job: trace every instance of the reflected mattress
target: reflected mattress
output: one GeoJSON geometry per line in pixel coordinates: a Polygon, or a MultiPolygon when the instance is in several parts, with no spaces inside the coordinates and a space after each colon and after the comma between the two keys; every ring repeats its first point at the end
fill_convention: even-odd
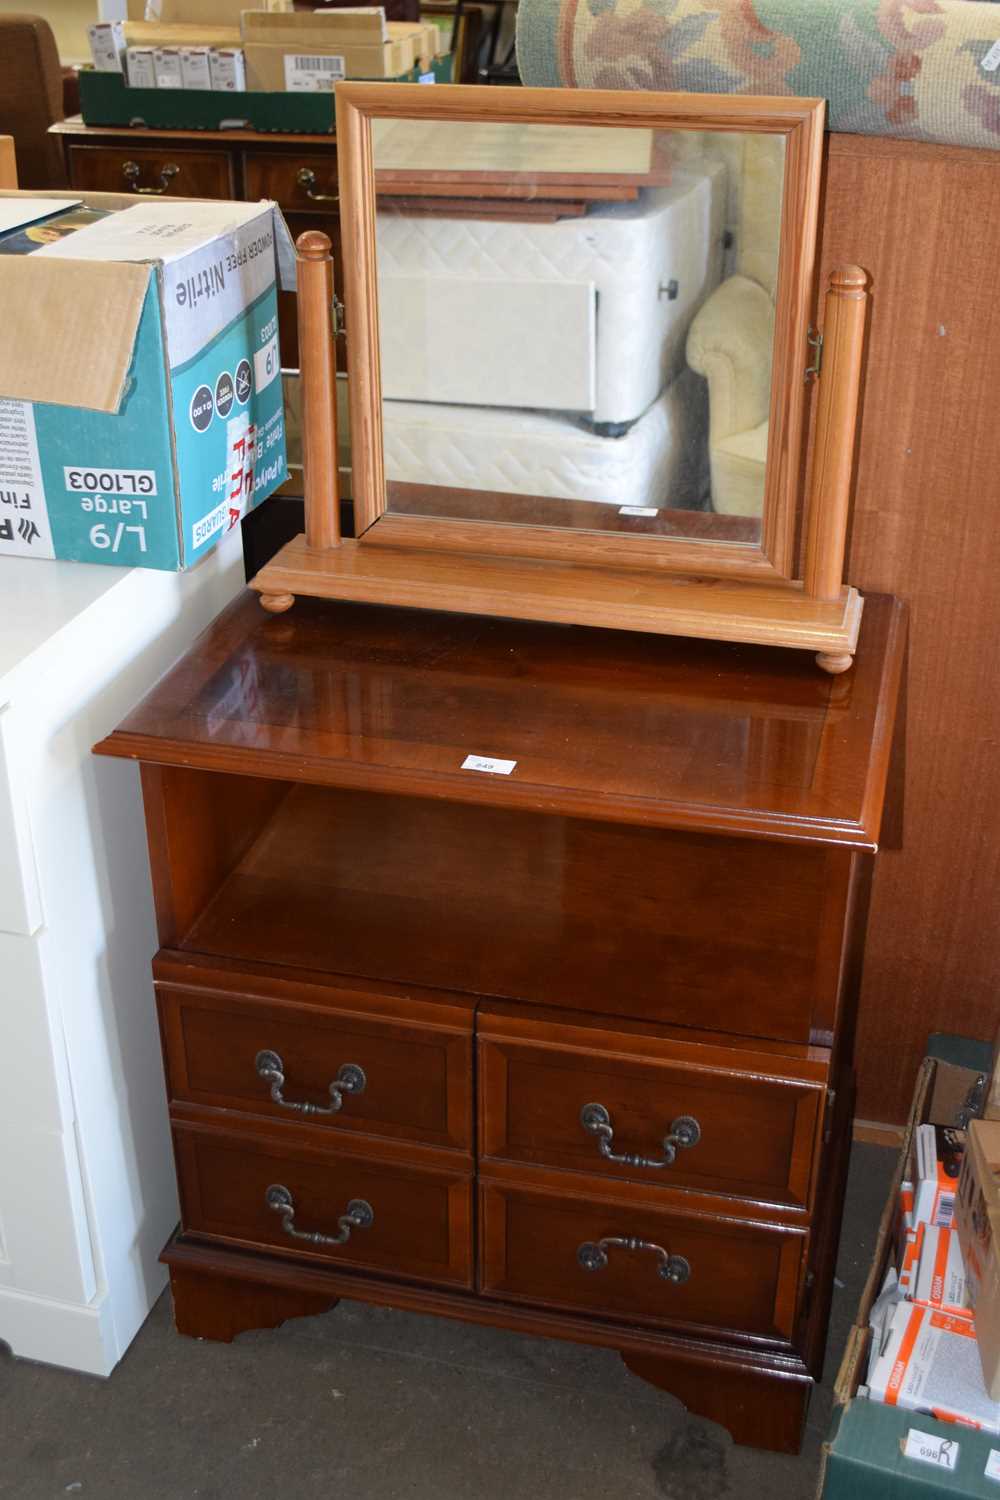
{"type": "Polygon", "coordinates": [[[542,398],[517,395],[517,405],[584,412],[596,423],[627,423],[640,417],[684,366],[684,342],[693,315],[721,278],[724,257],[726,168],[720,163],[698,171],[677,169],[671,187],[645,190],[635,202],[596,205],[585,216],[548,223],[439,218],[379,212],[377,237],[383,318],[382,343],[383,388],[386,397],[438,402],[460,400],[476,405],[512,406],[511,392],[531,386],[522,376],[544,361],[548,378],[542,398]],[[560,283],[560,333],[556,340],[539,312],[545,284],[560,283]],[[566,345],[563,387],[552,344],[566,345]]]}
{"type": "Polygon", "coordinates": [[[566,415],[488,408],[391,401],[384,404],[385,469],[388,480],[618,504],[703,508],[709,489],[707,446],[707,399],[705,382],[686,370],[621,438],[599,437],[584,423],[566,415]]]}

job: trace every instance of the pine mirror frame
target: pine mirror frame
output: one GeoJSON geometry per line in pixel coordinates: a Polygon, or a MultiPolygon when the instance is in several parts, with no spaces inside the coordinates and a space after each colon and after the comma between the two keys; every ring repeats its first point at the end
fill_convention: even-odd
{"type": "Polygon", "coordinates": [[[776,584],[793,577],[803,516],[803,436],[809,395],[810,333],[825,104],[819,99],[526,88],[513,89],[346,82],[336,88],[336,117],[341,233],[347,336],[355,536],[367,545],[533,559],[776,584]],[[781,135],[786,141],[771,376],[769,431],[761,533],[758,543],[630,535],[501,522],[441,519],[392,513],[388,510],[383,443],[376,246],[376,196],[371,121],[377,118],[600,126],[781,135]]]}

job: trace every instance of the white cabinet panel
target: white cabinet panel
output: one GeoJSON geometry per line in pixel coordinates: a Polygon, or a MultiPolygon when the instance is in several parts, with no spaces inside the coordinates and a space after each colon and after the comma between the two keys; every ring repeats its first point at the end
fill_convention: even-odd
{"type": "Polygon", "coordinates": [[[42,922],[41,908],[27,808],[24,799],[14,796],[18,773],[15,766],[16,740],[12,730],[11,709],[0,706],[0,931],[25,935],[34,932],[42,922]]]}

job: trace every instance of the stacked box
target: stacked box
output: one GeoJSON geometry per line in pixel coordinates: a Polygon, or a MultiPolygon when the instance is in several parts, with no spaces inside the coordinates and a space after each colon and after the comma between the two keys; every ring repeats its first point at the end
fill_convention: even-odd
{"type": "MultiPolygon", "coordinates": [[[[277,327],[276,246],[287,244],[287,231],[274,205],[146,200],[63,234],[56,215],[67,203],[5,193],[8,227],[16,218],[43,229],[3,260],[0,299],[0,554],[177,570],[189,567],[287,478],[277,327]]],[[[103,194],[86,199],[99,208],[103,194]]]]}

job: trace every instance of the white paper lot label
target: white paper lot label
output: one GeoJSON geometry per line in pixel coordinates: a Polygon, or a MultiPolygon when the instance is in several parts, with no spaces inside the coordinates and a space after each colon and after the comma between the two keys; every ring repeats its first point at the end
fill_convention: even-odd
{"type": "Polygon", "coordinates": [[[40,465],[33,409],[30,403],[0,399],[0,555],[32,556],[51,559],[55,555],[40,465]]]}
{"type": "Polygon", "coordinates": [[[345,57],[336,55],[321,56],[290,54],[283,58],[286,90],[315,92],[330,90],[336,82],[343,80],[346,76],[345,57]]]}
{"type": "Polygon", "coordinates": [[[461,768],[463,769],[499,775],[510,775],[518,761],[470,754],[463,760],[461,768]]]}
{"type": "Polygon", "coordinates": [[[960,1449],[959,1443],[953,1439],[929,1434],[916,1429],[910,1429],[905,1440],[903,1451],[905,1456],[944,1469],[953,1470],[957,1467],[960,1449]]]}

